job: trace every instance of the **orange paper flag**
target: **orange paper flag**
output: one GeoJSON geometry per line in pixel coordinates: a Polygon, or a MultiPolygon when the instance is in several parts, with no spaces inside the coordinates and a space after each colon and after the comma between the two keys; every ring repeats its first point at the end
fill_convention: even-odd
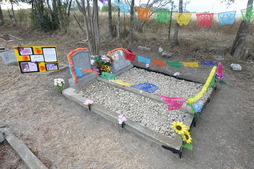
{"type": "Polygon", "coordinates": [[[136,5],[135,9],[136,7],[136,12],[138,13],[138,17],[139,19],[148,20],[150,17],[151,13],[151,9],[141,7],[137,7],[136,5]]]}
{"type": "Polygon", "coordinates": [[[100,73],[93,70],[89,69],[80,68],[80,70],[85,71],[90,73],[94,73],[98,74],[100,73]]]}
{"type": "Polygon", "coordinates": [[[152,60],[152,63],[155,65],[166,66],[166,63],[164,61],[156,60],[152,60]]]}

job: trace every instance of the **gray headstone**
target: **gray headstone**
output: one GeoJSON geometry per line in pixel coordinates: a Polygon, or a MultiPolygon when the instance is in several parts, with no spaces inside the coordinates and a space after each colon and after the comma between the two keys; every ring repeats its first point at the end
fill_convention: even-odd
{"type": "Polygon", "coordinates": [[[5,140],[4,136],[0,131],[0,143],[4,141],[5,140]]]}
{"type": "Polygon", "coordinates": [[[133,68],[133,66],[130,61],[125,59],[125,55],[123,51],[121,50],[117,50],[119,51],[116,51],[110,54],[110,56],[116,56],[116,60],[114,61],[113,62],[111,66],[111,73],[117,76],[118,76],[123,73],[127,71],[132,68],[133,68]]]}
{"type": "MultiPolygon", "coordinates": [[[[72,58],[74,66],[79,67],[77,68],[91,69],[90,52],[85,50],[84,50],[76,52],[72,56],[72,58]]],[[[68,80],[71,87],[76,87],[81,86],[87,83],[91,82],[95,79],[97,78],[97,74],[85,72],[86,71],[81,71],[82,75],[82,77],[78,77],[78,82],[77,84],[75,83],[74,82],[73,78],[72,78],[68,80]]]]}
{"type": "Polygon", "coordinates": [[[3,63],[9,66],[10,65],[18,65],[14,51],[15,50],[9,50],[11,51],[1,52],[0,55],[2,59],[3,63]]]}

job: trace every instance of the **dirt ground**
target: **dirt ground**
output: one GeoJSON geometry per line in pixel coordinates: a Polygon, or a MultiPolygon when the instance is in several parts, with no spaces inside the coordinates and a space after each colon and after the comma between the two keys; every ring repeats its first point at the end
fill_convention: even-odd
{"type": "MultiPolygon", "coordinates": [[[[254,167],[254,128],[253,124],[254,116],[253,112],[254,106],[254,67],[253,62],[243,62],[234,60],[225,54],[223,62],[227,85],[219,85],[217,90],[212,100],[207,106],[197,124],[191,131],[194,149],[192,151],[184,150],[183,155],[181,159],[176,155],[158,145],[127,130],[118,126],[117,123],[112,123],[69,100],[59,93],[53,85],[54,78],[63,78],[67,81],[71,77],[67,69],[55,73],[47,74],[36,73],[30,74],[21,74],[16,66],[7,66],[0,62],[0,125],[6,125],[21,140],[25,143],[48,168],[75,169],[91,168],[96,169],[128,169],[133,168],[156,169],[178,168],[183,169],[206,169],[210,168],[217,169],[249,169],[254,167]],[[235,62],[240,63],[243,67],[242,71],[238,72],[231,70],[230,64],[235,62]]],[[[30,45],[57,45],[60,63],[67,63],[66,55],[72,50],[81,47],[87,47],[86,44],[77,44],[83,39],[66,39],[66,35],[58,34],[51,35],[35,32],[13,30],[7,29],[1,29],[1,33],[8,33],[24,39],[22,41],[6,42],[0,42],[4,46],[10,47],[19,44],[27,46],[30,45]]],[[[181,56],[174,56],[171,60],[159,57],[155,50],[149,53],[145,53],[135,50],[138,48],[133,48],[134,53],[148,57],[171,61],[200,60],[193,57],[187,59],[181,56]]],[[[199,74],[188,75],[190,79],[200,78],[205,81],[204,77],[199,77],[199,74]]],[[[6,161],[0,165],[0,168],[8,168],[6,161]]],[[[106,51],[114,49],[111,45],[106,51]]],[[[210,61],[217,61],[210,58],[210,61]]],[[[0,148],[3,149],[3,144],[0,148]]]]}

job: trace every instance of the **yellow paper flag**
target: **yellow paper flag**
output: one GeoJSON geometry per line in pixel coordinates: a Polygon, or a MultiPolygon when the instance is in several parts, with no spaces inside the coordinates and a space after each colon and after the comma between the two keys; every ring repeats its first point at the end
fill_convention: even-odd
{"type": "Polygon", "coordinates": [[[180,26],[184,25],[188,25],[190,21],[191,17],[192,14],[190,13],[176,13],[176,16],[177,22],[180,26]]]}
{"type": "Polygon", "coordinates": [[[189,66],[187,67],[199,67],[199,66],[198,62],[182,62],[182,63],[185,67],[189,66]]]}
{"type": "Polygon", "coordinates": [[[132,83],[121,81],[123,80],[116,79],[118,80],[111,80],[109,81],[114,82],[121,85],[127,86],[134,85],[132,83]]]}

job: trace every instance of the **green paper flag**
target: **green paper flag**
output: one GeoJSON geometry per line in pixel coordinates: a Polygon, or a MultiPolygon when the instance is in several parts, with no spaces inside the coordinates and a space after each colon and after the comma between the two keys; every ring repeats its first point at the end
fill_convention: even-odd
{"type": "Polygon", "coordinates": [[[211,81],[208,87],[209,88],[213,87],[215,82],[216,82],[216,80],[215,76],[213,76],[211,81]]]}
{"type": "Polygon", "coordinates": [[[193,148],[192,144],[185,144],[181,146],[185,148],[186,148],[190,150],[193,150],[193,148]]]}
{"type": "Polygon", "coordinates": [[[163,22],[165,23],[169,22],[171,14],[171,12],[157,10],[156,13],[156,21],[159,22],[163,22]]]}
{"type": "Polygon", "coordinates": [[[103,73],[99,76],[106,79],[115,79],[117,76],[114,75],[106,72],[101,72],[103,73]]]}
{"type": "Polygon", "coordinates": [[[245,9],[242,9],[241,11],[243,19],[243,20],[248,21],[254,20],[254,8],[249,8],[245,9]]]}
{"type": "Polygon", "coordinates": [[[181,68],[182,64],[179,62],[166,62],[169,67],[181,68]]]}

